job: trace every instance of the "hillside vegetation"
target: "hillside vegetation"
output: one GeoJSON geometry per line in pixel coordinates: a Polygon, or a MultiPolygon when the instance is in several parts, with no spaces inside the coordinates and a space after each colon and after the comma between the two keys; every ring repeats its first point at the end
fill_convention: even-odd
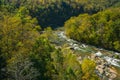
{"type": "Polygon", "coordinates": [[[76,53],[70,49],[65,47],[65,45],[60,46],[60,49],[55,43],[55,42],[51,40],[59,40],[56,36],[54,30],[53,32],[52,28],[57,28],[63,26],[65,27],[65,32],[68,37],[76,40],[82,42],[100,47],[102,47],[108,49],[116,50],[116,51],[120,52],[120,10],[119,5],[120,1],[118,0],[0,0],[0,80],[101,80],[100,76],[97,75],[95,71],[96,65],[97,67],[95,60],[90,59],[85,57],[80,61],[77,60],[78,56],[74,54],[76,53]],[[73,17],[73,16],[77,16],[78,17],[73,17]]]}
{"type": "Polygon", "coordinates": [[[73,17],[65,23],[65,27],[66,35],[73,39],[78,40],[78,41],[93,45],[100,47],[103,47],[107,49],[111,49],[113,50],[120,51],[120,25],[119,27],[120,23],[120,8],[111,8],[113,9],[109,9],[102,12],[100,12],[96,14],[92,15],[84,14],[80,15],[77,17],[73,17]]]}
{"type": "Polygon", "coordinates": [[[46,27],[51,26],[53,28],[60,27],[58,26],[63,26],[64,22],[70,18],[72,16],[76,16],[80,14],[81,13],[87,13],[91,14],[96,13],[99,11],[105,10],[105,9],[110,7],[118,3],[120,1],[118,0],[2,0],[0,1],[1,9],[5,8],[10,12],[16,12],[16,9],[17,11],[20,7],[24,7],[28,9],[27,10],[31,13],[28,14],[31,15],[33,17],[37,18],[37,19],[39,23],[42,27],[46,27]]]}

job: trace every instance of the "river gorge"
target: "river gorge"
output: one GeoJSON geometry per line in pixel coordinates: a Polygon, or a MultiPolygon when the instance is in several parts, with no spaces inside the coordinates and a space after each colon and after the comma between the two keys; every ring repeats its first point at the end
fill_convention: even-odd
{"type": "Polygon", "coordinates": [[[81,63],[82,59],[87,58],[91,59],[95,61],[97,65],[96,68],[96,70],[95,70],[98,75],[103,79],[101,80],[105,80],[108,79],[113,80],[119,76],[120,76],[119,74],[120,64],[120,53],[112,51],[106,50],[102,48],[98,48],[94,46],[90,45],[89,45],[82,43],[79,42],[69,38],[66,36],[64,31],[55,31],[54,33],[56,34],[58,39],[56,40],[54,40],[55,45],[56,43],[56,48],[62,48],[63,45],[66,45],[66,48],[70,49],[79,57],[77,58],[81,63]]]}

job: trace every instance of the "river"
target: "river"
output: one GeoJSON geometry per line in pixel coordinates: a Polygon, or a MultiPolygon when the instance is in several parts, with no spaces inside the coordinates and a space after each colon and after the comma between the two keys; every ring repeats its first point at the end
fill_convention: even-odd
{"type": "Polygon", "coordinates": [[[102,48],[98,48],[94,46],[84,44],[76,41],[72,39],[70,39],[65,35],[64,31],[58,31],[60,32],[56,32],[56,33],[58,36],[61,42],[60,41],[61,44],[66,43],[68,44],[71,49],[78,51],[82,53],[88,53],[95,54],[97,56],[101,57],[109,63],[114,66],[120,67],[120,59],[116,58],[116,56],[120,56],[120,53],[112,51],[106,50],[102,48]]]}
{"type": "Polygon", "coordinates": [[[108,50],[102,48],[98,48],[94,46],[85,44],[69,38],[66,36],[64,31],[62,30],[56,30],[51,34],[53,34],[51,38],[49,39],[51,43],[55,44],[55,48],[57,49],[60,48],[62,49],[63,47],[67,49],[71,49],[69,50],[73,51],[74,55],[75,53],[77,57],[77,60],[81,63],[84,58],[88,58],[94,60],[96,64],[96,66],[95,71],[98,76],[101,77],[101,80],[120,80],[120,53],[108,50]]]}

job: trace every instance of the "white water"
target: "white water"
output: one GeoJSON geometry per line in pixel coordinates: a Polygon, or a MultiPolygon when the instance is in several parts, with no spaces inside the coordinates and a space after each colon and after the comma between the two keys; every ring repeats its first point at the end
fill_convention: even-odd
{"type": "MultiPolygon", "coordinates": [[[[85,52],[90,52],[89,49],[90,48],[93,48],[93,46],[89,46],[81,43],[79,44],[80,43],[72,39],[69,39],[62,30],[61,32],[57,32],[58,37],[61,39],[62,39],[68,43],[71,48],[78,51],[84,52],[87,51],[85,52]]],[[[117,59],[113,58],[108,55],[107,56],[103,55],[104,54],[100,51],[104,51],[110,53],[110,51],[105,50],[101,48],[96,48],[94,46],[94,49],[92,49],[92,54],[93,52],[96,56],[100,57],[103,56],[103,59],[107,61],[109,63],[114,66],[120,67],[120,63],[119,65],[120,61],[119,59],[117,59]],[[97,50],[97,52],[94,50],[95,49],[97,50]]],[[[120,53],[115,52],[112,54],[120,55],[120,53]]]]}
{"type": "Polygon", "coordinates": [[[99,51],[96,53],[94,54],[97,56],[102,56],[103,54],[99,51]]]}
{"type": "Polygon", "coordinates": [[[116,59],[106,56],[103,58],[110,64],[115,66],[120,67],[120,65],[117,63],[120,62],[120,60],[118,59],[116,59]]]}

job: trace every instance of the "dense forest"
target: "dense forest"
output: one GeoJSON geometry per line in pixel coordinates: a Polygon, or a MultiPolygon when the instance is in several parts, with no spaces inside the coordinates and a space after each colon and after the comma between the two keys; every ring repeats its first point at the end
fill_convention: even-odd
{"type": "Polygon", "coordinates": [[[81,42],[87,43],[93,45],[94,43],[94,45],[99,47],[103,47],[107,49],[112,49],[120,52],[120,25],[119,27],[120,23],[120,9],[118,8],[111,8],[113,9],[109,9],[102,12],[100,12],[96,14],[92,15],[86,14],[80,15],[77,17],[73,17],[65,23],[66,33],[69,37],[77,40],[81,42]]]}
{"type": "Polygon", "coordinates": [[[54,40],[60,40],[55,36],[55,31],[57,28],[64,27],[66,36],[77,41],[88,44],[114,51],[120,52],[120,8],[119,3],[120,5],[120,0],[0,0],[0,80],[101,80],[100,76],[96,74],[95,69],[97,65],[96,64],[95,60],[84,57],[81,62],[77,60],[77,55],[75,55],[75,51],[70,50],[72,49],[67,49],[65,45],[61,46],[63,48],[56,48],[56,43],[55,45],[54,40]]]}
{"type": "Polygon", "coordinates": [[[64,22],[70,18],[72,16],[76,16],[80,14],[81,13],[86,13],[93,14],[98,12],[99,11],[105,10],[105,9],[110,7],[118,3],[120,1],[118,0],[96,0],[98,1],[92,0],[1,0],[0,4],[1,4],[2,9],[6,8],[9,12],[17,12],[14,10],[18,10],[21,7],[25,7],[29,11],[29,15],[31,15],[33,17],[37,18],[38,22],[42,27],[46,27],[51,26],[54,28],[56,27],[63,26],[64,22]]]}

